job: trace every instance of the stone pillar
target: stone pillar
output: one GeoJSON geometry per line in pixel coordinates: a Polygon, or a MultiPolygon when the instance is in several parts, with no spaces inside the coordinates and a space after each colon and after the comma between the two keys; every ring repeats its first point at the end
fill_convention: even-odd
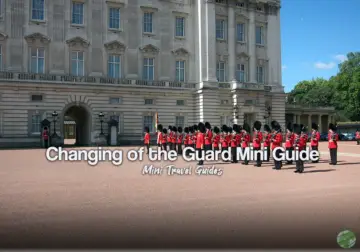
{"type": "Polygon", "coordinates": [[[236,31],[235,26],[235,16],[234,7],[230,5],[228,7],[228,44],[229,64],[228,66],[229,70],[229,81],[234,82],[236,82],[235,70],[236,66],[236,52],[235,35],[236,31]]]}
{"type": "Polygon", "coordinates": [[[205,32],[206,36],[205,43],[205,49],[206,65],[205,70],[206,68],[206,76],[205,81],[210,82],[217,82],[216,73],[216,22],[215,5],[213,2],[207,1],[205,4],[205,32]]]}
{"type": "Polygon", "coordinates": [[[196,101],[197,105],[196,114],[196,119],[197,121],[206,122],[206,121],[210,122],[215,125],[220,125],[220,116],[218,110],[220,107],[220,101],[218,91],[217,89],[201,89],[197,91],[196,101]]]}
{"type": "Polygon", "coordinates": [[[293,117],[293,124],[296,124],[297,122],[297,116],[294,112],[293,117]]]}
{"type": "Polygon", "coordinates": [[[309,131],[312,127],[312,123],[311,116],[313,115],[309,114],[308,117],[308,129],[309,131]]]}
{"type": "Polygon", "coordinates": [[[332,119],[331,115],[328,115],[328,124],[332,123],[332,119]]]}
{"type": "Polygon", "coordinates": [[[256,36],[255,32],[256,34],[255,12],[254,5],[249,11],[249,35],[248,39],[249,57],[249,82],[252,83],[257,83],[256,74],[256,36]]]}
{"type": "Polygon", "coordinates": [[[321,118],[322,120],[322,116],[320,113],[318,116],[318,120],[319,132],[321,133],[323,131],[322,128],[322,122],[321,118]]]}

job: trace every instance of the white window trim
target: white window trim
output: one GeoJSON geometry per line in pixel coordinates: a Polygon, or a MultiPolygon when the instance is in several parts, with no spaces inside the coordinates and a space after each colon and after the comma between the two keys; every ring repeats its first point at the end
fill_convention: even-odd
{"type": "Polygon", "coordinates": [[[264,46],[265,44],[265,36],[264,31],[265,33],[265,27],[261,25],[256,25],[255,32],[255,39],[256,45],[260,46],[264,46]],[[261,42],[260,40],[261,43],[257,43],[256,38],[257,38],[257,34],[256,32],[257,28],[260,28],[260,38],[261,42]]]}
{"type": "Polygon", "coordinates": [[[122,9],[119,5],[118,7],[114,6],[108,6],[108,23],[107,27],[108,25],[108,30],[115,31],[120,31],[124,30],[122,28],[121,11],[122,9]],[[118,9],[119,11],[119,27],[117,28],[111,28],[110,25],[110,10],[112,9],[118,9]]]}
{"type": "Polygon", "coordinates": [[[182,68],[181,67],[177,68],[177,62],[184,62],[184,69],[183,67],[184,72],[183,81],[176,79],[177,82],[186,82],[186,61],[184,60],[176,60],[175,63],[176,70],[175,75],[175,79],[177,76],[177,74],[176,74],[179,68],[179,72],[182,68]]]}
{"type": "MultiPolygon", "coordinates": [[[[244,84],[247,80],[247,78],[246,69],[247,69],[245,64],[243,63],[238,63],[236,66],[236,71],[235,69],[236,77],[238,77],[238,72],[239,73],[243,72],[244,79],[245,80],[241,81],[240,78],[236,81],[243,82],[244,84]],[[244,66],[244,70],[241,70],[241,66],[244,66]],[[238,66],[240,66],[240,68],[238,71],[238,66]]],[[[239,76],[240,77],[240,74],[239,76]]]]}
{"type": "MultiPolygon", "coordinates": [[[[155,79],[155,57],[144,57],[143,60],[143,64],[142,71],[144,71],[145,66],[148,66],[147,67],[148,75],[149,77],[149,67],[153,66],[152,67],[152,74],[153,78],[152,80],[146,79],[143,80],[146,81],[154,81],[155,79]],[[149,65],[149,59],[152,59],[153,61],[153,65],[149,65]],[[146,65],[145,64],[145,59],[147,59],[147,65],[146,65]]],[[[144,79],[144,72],[143,72],[142,76],[144,79]]]]}
{"type": "MultiPolygon", "coordinates": [[[[33,1],[35,0],[31,0],[30,3],[31,4],[30,9],[30,20],[34,22],[41,23],[45,23],[46,21],[46,1],[48,0],[44,0],[44,6],[43,13],[44,19],[33,19],[33,14],[32,16],[33,8],[33,1]]],[[[4,5],[3,0],[1,2],[0,9],[1,7],[1,12],[0,16],[2,16],[2,10],[3,12],[2,4],[3,6],[3,3],[4,5]]]]}
{"type": "Polygon", "coordinates": [[[32,74],[32,61],[33,57],[32,54],[32,50],[36,49],[36,62],[37,66],[36,67],[36,72],[33,74],[45,74],[45,69],[46,71],[45,65],[46,67],[46,55],[45,57],[46,52],[45,48],[41,47],[36,48],[32,47],[30,49],[30,71],[32,74]],[[44,62],[43,68],[43,72],[41,73],[39,73],[39,69],[38,60],[39,58],[43,58],[44,62]],[[43,57],[39,57],[39,49],[42,49],[44,51],[44,55],[43,57]]]}
{"type": "Polygon", "coordinates": [[[71,26],[78,26],[82,27],[85,26],[85,12],[86,14],[85,7],[85,2],[80,0],[75,0],[71,1],[71,9],[70,14],[71,14],[70,18],[70,22],[71,26]],[[73,23],[73,10],[74,4],[81,4],[83,7],[82,13],[83,11],[82,18],[82,23],[80,24],[73,23]]]}
{"type": "Polygon", "coordinates": [[[186,18],[182,16],[176,16],[175,19],[175,38],[185,38],[186,36],[186,18]],[[177,30],[177,19],[183,19],[183,24],[182,31],[183,35],[180,35],[182,36],[176,34],[177,30]]]}
{"type": "Polygon", "coordinates": [[[257,66],[256,70],[257,82],[259,84],[264,84],[265,82],[265,71],[264,66],[257,66]],[[259,75],[260,77],[259,71],[261,67],[262,71],[261,76],[262,81],[259,81],[259,75]]]}
{"type": "Polygon", "coordinates": [[[221,21],[222,23],[222,28],[223,32],[222,33],[223,37],[222,38],[218,38],[217,35],[217,28],[216,30],[217,26],[216,28],[217,24],[215,27],[215,33],[216,39],[222,41],[226,40],[227,34],[226,29],[227,25],[226,24],[226,20],[221,18],[217,18],[216,21],[216,22],[221,21]]]}
{"type": "Polygon", "coordinates": [[[108,53],[107,69],[107,75],[109,78],[120,79],[122,78],[122,55],[120,54],[116,54],[110,53],[109,55],[108,53]],[[114,64],[119,64],[119,76],[118,78],[110,76],[109,75],[109,65],[110,63],[114,64]],[[110,62],[109,60],[110,56],[119,56],[119,61],[118,63],[116,62],[110,62]]]}
{"type": "MultiPolygon", "coordinates": [[[[225,61],[219,61],[217,62],[216,73],[219,74],[217,73],[223,70],[224,72],[224,79],[222,80],[219,79],[218,82],[226,82],[226,65],[225,61]],[[222,69],[220,68],[221,64],[224,64],[224,68],[222,69]]],[[[220,73],[219,76],[220,78],[220,73]]]]}
{"type": "Polygon", "coordinates": [[[31,118],[31,131],[30,129],[31,135],[37,136],[35,135],[40,135],[41,133],[41,125],[42,117],[40,113],[32,113],[31,118]],[[39,125],[40,131],[38,132],[34,132],[33,129],[33,117],[35,116],[39,116],[40,118],[39,125]]]}
{"type": "Polygon", "coordinates": [[[83,53],[83,61],[82,59],[83,65],[82,69],[83,71],[83,75],[80,75],[77,73],[77,75],[74,75],[80,77],[85,76],[85,52],[80,50],[74,50],[70,52],[70,58],[71,56],[70,63],[71,64],[70,67],[71,71],[70,71],[72,75],[72,65],[73,61],[72,57],[72,53],[75,52],[77,53],[77,57],[76,61],[77,67],[77,72],[80,72],[79,71],[78,62],[80,61],[78,55],[79,52],[83,53]]]}
{"type": "Polygon", "coordinates": [[[246,27],[245,23],[241,22],[237,22],[239,23],[236,23],[236,38],[237,42],[241,43],[245,43],[246,39],[246,30],[245,32],[246,27]],[[240,25],[240,23],[243,27],[242,37],[240,41],[238,38],[238,25],[240,25]]]}
{"type": "Polygon", "coordinates": [[[154,34],[154,12],[152,11],[145,11],[143,12],[142,23],[142,28],[143,34],[154,34]],[[151,14],[151,32],[147,31],[145,31],[145,14],[151,14]]]}

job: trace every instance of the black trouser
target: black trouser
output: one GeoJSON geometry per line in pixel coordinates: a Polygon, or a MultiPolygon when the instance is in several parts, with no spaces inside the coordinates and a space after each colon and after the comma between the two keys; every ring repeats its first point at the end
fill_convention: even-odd
{"type": "Polygon", "coordinates": [[[156,145],[161,148],[163,146],[161,145],[163,144],[159,143],[156,145]]]}
{"type": "MultiPolygon", "coordinates": [[[[224,161],[228,162],[228,153],[225,153],[224,156],[225,160],[224,161]]],[[[223,152],[229,148],[227,147],[222,147],[221,152],[223,152]]]]}
{"type": "MultiPolygon", "coordinates": [[[[314,150],[318,151],[318,146],[311,146],[311,149],[314,150]]],[[[312,161],[312,163],[318,163],[320,158],[319,157],[316,161],[312,161]]]]}
{"type": "MultiPolygon", "coordinates": [[[[291,159],[292,157],[292,156],[294,148],[292,147],[286,147],[286,152],[289,154],[287,154],[290,160],[291,159]]],[[[287,161],[286,163],[288,164],[292,164],[294,162],[291,160],[287,161]]]]}
{"type": "Polygon", "coordinates": [[[331,162],[330,162],[331,164],[336,165],[337,163],[337,148],[331,148],[333,149],[328,149],[330,150],[330,154],[331,162]]]}
{"type": "Polygon", "coordinates": [[[214,147],[213,149],[214,151],[218,151],[219,149],[219,147],[214,147]]]}
{"type": "Polygon", "coordinates": [[[359,145],[360,143],[360,139],[357,139],[357,145],[359,145]]]}
{"type": "Polygon", "coordinates": [[[147,151],[146,154],[149,154],[150,144],[145,144],[145,147],[147,151]]]}
{"type": "MultiPolygon", "coordinates": [[[[260,152],[258,153],[256,153],[256,166],[260,166],[259,167],[262,165],[261,154],[260,152]]],[[[253,148],[255,152],[256,151],[260,151],[261,149],[260,147],[255,147],[257,148],[253,148]]]]}
{"type": "Polygon", "coordinates": [[[166,143],[162,143],[162,150],[168,151],[167,150],[167,144],[166,143]]]}
{"type": "Polygon", "coordinates": [[[269,162],[270,158],[270,152],[271,154],[270,147],[271,146],[267,146],[263,148],[266,150],[266,156],[264,158],[266,162],[269,162]]]}
{"type": "Polygon", "coordinates": [[[303,161],[299,159],[295,161],[296,165],[296,171],[300,173],[302,173],[304,170],[304,161],[303,161]]]}
{"type": "Polygon", "coordinates": [[[183,153],[182,148],[182,143],[178,143],[177,146],[177,151],[178,155],[182,155],[182,151],[183,153]]]}
{"type": "MultiPolygon", "coordinates": [[[[282,165],[282,161],[276,161],[274,157],[274,163],[275,167],[274,168],[279,170],[280,168],[281,170],[282,165]]],[[[276,157],[280,157],[280,153],[283,152],[279,149],[278,148],[274,154],[276,157]]]]}
{"type": "Polygon", "coordinates": [[[237,147],[231,147],[232,162],[235,163],[239,162],[238,161],[237,156],[237,147]]]}
{"type": "MultiPolygon", "coordinates": [[[[199,159],[203,158],[202,157],[202,149],[200,148],[198,148],[195,150],[199,153],[197,155],[199,159]]],[[[203,165],[204,163],[204,161],[202,160],[199,160],[198,165],[203,165]]]]}
{"type": "MultiPolygon", "coordinates": [[[[244,161],[243,159],[243,164],[248,165],[249,161],[246,157],[246,155],[244,161]]],[[[243,147],[243,151],[246,151],[246,148],[248,147],[243,147]]]]}
{"type": "Polygon", "coordinates": [[[47,139],[45,140],[44,141],[44,148],[48,148],[49,146],[49,140],[47,139]]]}
{"type": "Polygon", "coordinates": [[[210,144],[206,144],[205,147],[205,151],[211,151],[212,149],[212,145],[210,144]]]}

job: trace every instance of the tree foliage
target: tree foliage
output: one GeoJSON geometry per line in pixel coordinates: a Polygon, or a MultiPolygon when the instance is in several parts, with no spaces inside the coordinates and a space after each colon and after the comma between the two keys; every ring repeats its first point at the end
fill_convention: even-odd
{"type": "Polygon", "coordinates": [[[343,121],[346,118],[353,121],[360,121],[360,52],[355,52],[347,54],[347,60],[340,64],[339,65],[339,71],[337,75],[332,77],[328,80],[321,78],[312,79],[299,82],[288,95],[288,102],[293,103],[312,106],[316,107],[321,106],[334,106],[338,114],[343,121]]]}

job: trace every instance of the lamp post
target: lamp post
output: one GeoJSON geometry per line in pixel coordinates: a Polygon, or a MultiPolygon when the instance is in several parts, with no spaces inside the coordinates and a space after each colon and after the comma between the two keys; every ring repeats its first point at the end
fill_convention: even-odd
{"type": "Polygon", "coordinates": [[[53,129],[54,133],[53,131],[53,136],[56,136],[56,119],[58,115],[58,114],[55,110],[52,114],[53,120],[53,125],[54,131],[53,129]]]}
{"type": "Polygon", "coordinates": [[[103,128],[102,123],[103,125],[103,119],[104,115],[103,112],[100,112],[99,115],[101,126],[101,133],[99,134],[103,135],[103,128]]]}

